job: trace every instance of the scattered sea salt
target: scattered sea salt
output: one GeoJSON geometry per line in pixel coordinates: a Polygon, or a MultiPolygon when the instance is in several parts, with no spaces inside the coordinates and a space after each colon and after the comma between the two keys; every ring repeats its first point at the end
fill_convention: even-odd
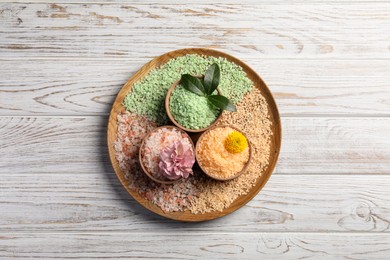
{"type": "Polygon", "coordinates": [[[162,125],[167,122],[167,117],[164,105],[166,93],[170,86],[176,81],[180,79],[182,74],[202,75],[212,63],[217,63],[221,71],[221,80],[218,87],[223,95],[230,99],[234,104],[242,99],[243,95],[251,90],[253,84],[241,67],[234,63],[229,61],[225,58],[220,57],[204,56],[193,54],[183,56],[172,59],[163,65],[151,71],[143,78],[134,84],[130,93],[125,98],[124,105],[128,111],[145,116],[152,120],[157,122],[162,125]]]}
{"type": "Polygon", "coordinates": [[[122,171],[125,173],[125,178],[130,182],[129,187],[139,193],[143,197],[160,207],[164,212],[182,211],[186,210],[190,204],[190,200],[198,196],[199,192],[197,185],[201,173],[198,171],[193,174],[197,176],[191,176],[187,179],[179,180],[172,185],[160,184],[152,181],[145,175],[140,167],[138,153],[142,140],[146,134],[150,132],[157,127],[156,123],[144,117],[128,112],[125,112],[118,115],[118,127],[117,140],[114,145],[116,158],[122,171]]]}

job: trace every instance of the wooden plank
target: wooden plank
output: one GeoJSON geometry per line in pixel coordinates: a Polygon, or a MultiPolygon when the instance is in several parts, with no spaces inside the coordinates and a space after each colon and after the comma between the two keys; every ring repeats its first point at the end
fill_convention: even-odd
{"type": "MultiPolygon", "coordinates": [[[[0,72],[0,115],[89,115],[94,114],[107,115],[115,97],[122,85],[144,64],[150,60],[147,58],[138,59],[120,60],[116,59],[88,60],[1,60],[0,72]]],[[[322,60],[264,60],[251,58],[245,60],[265,81],[273,93],[279,107],[282,116],[301,115],[349,115],[353,114],[366,115],[390,115],[390,62],[386,60],[340,60],[336,61],[322,60]]]]}
{"type": "MultiPolygon", "coordinates": [[[[293,174],[365,174],[371,173],[382,174],[390,174],[390,139],[385,137],[390,135],[390,118],[321,118],[303,117],[301,118],[282,118],[282,124],[283,134],[282,149],[276,169],[276,173],[293,174]]],[[[0,159],[0,174],[8,174],[10,169],[18,173],[90,173],[111,171],[111,166],[108,160],[106,141],[106,131],[107,117],[0,117],[0,148],[2,152],[0,159]]]]}
{"type": "Polygon", "coordinates": [[[74,232],[84,231],[96,232],[120,231],[165,233],[174,230],[222,232],[327,232],[390,232],[390,205],[388,201],[390,194],[390,176],[373,175],[369,176],[331,175],[274,175],[260,193],[244,207],[229,215],[212,221],[199,223],[183,223],[165,219],[143,208],[127,194],[113,173],[100,171],[92,174],[63,174],[59,173],[47,174],[24,174],[14,173],[1,176],[0,189],[0,222],[1,232],[74,232]]]}
{"type": "Polygon", "coordinates": [[[10,169],[16,172],[31,173],[41,172],[46,173],[90,173],[104,170],[106,168],[111,171],[106,144],[106,130],[107,118],[99,117],[65,117],[61,118],[43,117],[1,117],[0,136],[1,136],[0,147],[2,154],[0,158],[0,172],[4,174],[9,174],[10,169]]]}
{"type": "Polygon", "coordinates": [[[24,4],[8,3],[1,4],[0,11],[2,22],[0,28],[1,37],[0,52],[2,57],[18,58],[33,57],[84,57],[114,57],[124,59],[138,57],[153,57],[171,50],[189,47],[216,47],[233,55],[245,58],[251,57],[264,58],[307,58],[311,57],[330,58],[389,58],[390,22],[390,2],[368,5],[364,3],[327,5],[321,4],[296,5],[292,4],[276,5],[228,4],[209,4],[173,5],[149,4],[112,4],[108,5],[88,4],[24,4]]]}
{"type": "Polygon", "coordinates": [[[390,118],[355,118],[341,117],[339,118],[286,118],[282,119],[283,136],[281,156],[276,169],[278,173],[292,174],[315,173],[344,174],[374,173],[379,174],[390,174],[390,138],[383,138],[390,135],[390,118]]]}
{"type": "Polygon", "coordinates": [[[385,259],[389,257],[390,251],[390,237],[378,234],[332,234],[312,233],[308,234],[296,233],[238,233],[234,234],[228,233],[213,234],[203,233],[192,233],[186,234],[175,232],[170,234],[170,240],[165,234],[125,233],[111,233],[97,234],[93,233],[71,234],[62,233],[58,234],[3,234],[0,238],[0,259],[21,259],[25,257],[43,259],[123,259],[143,258],[160,259],[282,259],[301,259],[305,258],[326,259],[344,258],[349,259],[385,259]]]}

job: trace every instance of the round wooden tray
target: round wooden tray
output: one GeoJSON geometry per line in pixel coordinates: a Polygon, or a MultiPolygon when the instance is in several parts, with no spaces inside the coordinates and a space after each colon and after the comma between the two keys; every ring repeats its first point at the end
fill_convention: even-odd
{"type": "Polygon", "coordinates": [[[225,53],[211,49],[199,48],[188,48],[169,52],[155,58],[146,64],[127,81],[118,94],[113,104],[109,119],[107,133],[107,140],[110,160],[114,170],[120,181],[129,194],[144,207],[157,214],[168,218],[180,221],[196,222],[209,220],[221,217],[231,213],[238,209],[247,203],[259,192],[269,179],[276,164],[280,150],[281,144],[281,127],[280,118],[276,104],[270,91],[266,85],[258,75],[250,67],[240,60],[225,53]],[[151,70],[164,64],[171,59],[188,54],[194,54],[218,57],[222,57],[241,66],[253,83],[256,88],[260,89],[262,94],[267,101],[270,118],[272,124],[271,129],[273,134],[271,137],[271,145],[269,163],[260,177],[258,178],[256,183],[247,194],[241,196],[237,199],[227,208],[221,212],[213,212],[201,214],[193,214],[189,211],[181,212],[164,212],[157,206],[139,195],[137,191],[130,189],[128,181],[119,166],[118,162],[115,157],[114,143],[117,138],[117,115],[124,111],[123,102],[125,97],[131,90],[133,84],[148,74],[151,70]]]}

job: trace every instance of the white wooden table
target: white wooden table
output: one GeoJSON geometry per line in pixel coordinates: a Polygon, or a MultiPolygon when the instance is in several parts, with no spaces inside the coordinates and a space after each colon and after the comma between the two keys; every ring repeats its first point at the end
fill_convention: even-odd
{"type": "Polygon", "coordinates": [[[189,5],[183,0],[161,3],[151,0],[128,3],[112,1],[106,2],[82,0],[64,1],[53,4],[38,0],[0,2],[0,259],[44,258],[51,259],[187,258],[222,259],[288,259],[305,258],[390,259],[390,1],[316,0],[309,3],[299,0],[284,2],[267,0],[217,0],[210,4],[203,0],[189,5]],[[105,131],[109,110],[116,94],[129,77],[151,58],[172,50],[186,47],[210,47],[229,53],[245,61],[259,73],[274,94],[282,116],[283,138],[282,150],[276,170],[264,189],[251,202],[235,213],[214,221],[192,224],[169,221],[145,210],[128,195],[118,181],[108,160],[105,131]]]}

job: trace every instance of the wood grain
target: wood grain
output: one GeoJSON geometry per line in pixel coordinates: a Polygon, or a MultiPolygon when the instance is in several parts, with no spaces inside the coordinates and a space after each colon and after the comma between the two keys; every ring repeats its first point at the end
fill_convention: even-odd
{"type": "Polygon", "coordinates": [[[38,172],[53,173],[69,172],[80,173],[89,173],[111,168],[108,162],[108,158],[105,137],[107,118],[94,117],[65,117],[61,118],[43,117],[34,118],[22,117],[0,117],[0,137],[1,135],[0,148],[3,154],[0,158],[0,172],[4,174],[9,174],[10,168],[14,171],[34,174],[38,172]]]}
{"type": "MultiPolygon", "coordinates": [[[[301,117],[297,118],[282,118],[283,132],[283,142],[281,154],[275,172],[280,174],[390,174],[390,139],[383,138],[390,135],[390,118],[374,118],[370,117],[360,118],[337,117],[331,118],[301,117]]],[[[11,168],[13,172],[30,174],[41,173],[68,173],[75,174],[80,173],[111,172],[105,139],[107,117],[57,117],[43,116],[41,117],[0,117],[0,148],[1,152],[0,161],[0,174],[6,175],[10,173],[11,168]]]]}
{"type": "Polygon", "coordinates": [[[280,159],[278,163],[276,171],[285,174],[292,173],[312,173],[357,174],[361,173],[390,174],[390,139],[382,137],[390,135],[390,118],[362,118],[340,117],[338,118],[287,118],[281,122],[284,127],[284,132],[283,145],[280,159]]]}
{"type": "Polygon", "coordinates": [[[390,253],[390,236],[375,234],[364,235],[360,234],[339,234],[265,233],[261,234],[245,233],[193,234],[189,235],[178,232],[172,232],[170,240],[163,234],[138,233],[134,234],[122,233],[97,234],[93,233],[73,234],[62,233],[58,234],[47,234],[43,233],[31,234],[3,234],[0,238],[0,259],[6,259],[13,258],[20,259],[25,257],[59,259],[97,259],[131,259],[135,258],[168,259],[212,259],[216,258],[221,259],[275,259],[276,255],[280,259],[299,259],[303,258],[318,259],[386,259],[390,253]],[[180,246],[176,245],[180,240],[180,246]]]}
{"type": "MultiPolygon", "coordinates": [[[[279,113],[274,99],[270,91],[262,79],[246,64],[237,58],[217,50],[200,48],[187,48],[169,52],[155,58],[146,64],[131,77],[124,85],[119,92],[113,104],[108,121],[107,134],[107,143],[110,161],[115,172],[123,186],[133,198],[146,208],[159,215],[172,219],[180,221],[197,222],[210,220],[222,217],[231,213],[243,206],[255,196],[266,184],[274,169],[279,156],[281,145],[281,126],[279,113]],[[240,66],[247,76],[253,83],[253,87],[261,91],[263,98],[267,105],[268,114],[267,118],[271,123],[269,131],[271,133],[269,137],[269,146],[270,152],[267,164],[263,169],[261,175],[256,179],[254,184],[245,195],[239,197],[227,207],[221,211],[206,212],[201,214],[193,214],[188,210],[181,212],[165,212],[141,195],[135,190],[129,187],[130,182],[120,167],[115,155],[114,143],[117,141],[117,116],[125,110],[123,103],[126,96],[131,91],[133,84],[143,78],[151,71],[166,63],[171,59],[183,56],[189,54],[195,54],[205,56],[222,57],[240,66]]],[[[258,107],[254,107],[251,109],[258,109],[258,107]]]]}
{"type": "Polygon", "coordinates": [[[137,232],[166,234],[175,230],[194,232],[330,232],[390,232],[390,205],[388,201],[390,194],[390,177],[378,175],[365,176],[337,175],[273,175],[268,183],[256,197],[241,209],[232,214],[212,221],[200,223],[184,223],[167,220],[145,209],[128,195],[112,172],[98,171],[90,174],[66,174],[54,172],[50,174],[25,174],[17,173],[1,176],[0,189],[0,233],[37,232],[137,232]]]}
{"type": "MultiPolygon", "coordinates": [[[[144,58],[123,60],[118,59],[88,60],[0,60],[0,115],[107,115],[116,95],[123,84],[144,64],[151,59],[144,58]]],[[[245,60],[265,81],[273,93],[282,116],[333,115],[372,115],[390,116],[390,62],[386,60],[339,60],[335,61],[323,60],[273,60],[249,58],[245,60]]]]}
{"type": "Polygon", "coordinates": [[[250,4],[195,4],[185,5],[111,4],[107,5],[89,4],[36,4],[32,3],[16,4],[1,4],[0,15],[2,19],[0,52],[2,57],[18,58],[33,57],[73,57],[77,58],[96,57],[114,57],[124,59],[138,57],[154,57],[171,50],[192,47],[214,47],[243,59],[250,57],[265,58],[307,58],[311,57],[332,58],[390,58],[389,44],[390,36],[390,3],[379,3],[374,5],[362,4],[316,4],[296,5],[292,4],[274,5],[270,4],[254,6],[250,4]]]}

